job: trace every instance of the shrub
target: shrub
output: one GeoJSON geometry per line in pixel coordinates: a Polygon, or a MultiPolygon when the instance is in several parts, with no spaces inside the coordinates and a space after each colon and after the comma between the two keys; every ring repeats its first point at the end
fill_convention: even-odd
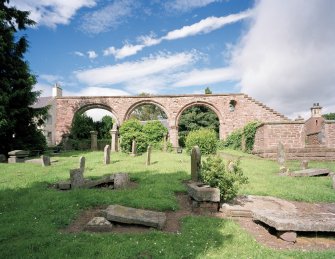
{"type": "Polygon", "coordinates": [[[187,135],[186,140],[186,145],[187,151],[191,150],[193,146],[197,145],[200,149],[202,154],[212,154],[216,153],[217,147],[217,136],[215,131],[210,129],[200,129],[198,130],[192,131],[187,135]]]}
{"type": "Polygon", "coordinates": [[[143,127],[143,133],[146,134],[147,137],[150,144],[159,143],[163,138],[165,134],[167,134],[168,131],[166,127],[159,121],[148,121],[143,127]]]}
{"type": "Polygon", "coordinates": [[[221,200],[228,201],[236,197],[239,189],[240,185],[248,183],[248,178],[243,175],[243,171],[240,165],[240,160],[233,162],[228,160],[226,167],[222,158],[218,156],[209,156],[206,161],[203,161],[202,166],[200,177],[203,182],[210,185],[211,187],[215,187],[220,189],[221,200]]]}
{"type": "Polygon", "coordinates": [[[245,151],[249,153],[252,151],[254,144],[255,136],[258,126],[259,128],[260,122],[254,121],[256,122],[251,122],[246,125],[243,129],[243,133],[245,140],[245,151]]]}
{"type": "Polygon", "coordinates": [[[125,133],[122,135],[121,146],[121,150],[124,152],[131,152],[132,148],[132,142],[134,138],[136,142],[136,147],[137,153],[142,153],[146,151],[148,144],[148,140],[146,136],[143,132],[133,132],[129,133],[125,133]]]}
{"type": "Polygon", "coordinates": [[[242,130],[240,129],[237,130],[233,132],[229,135],[227,137],[224,142],[224,147],[227,147],[235,149],[241,149],[242,134],[242,130]]]}
{"type": "Polygon", "coordinates": [[[143,126],[140,122],[139,120],[135,119],[132,119],[125,121],[121,126],[119,130],[121,136],[122,135],[128,133],[142,132],[141,131],[143,130],[143,126]]]}

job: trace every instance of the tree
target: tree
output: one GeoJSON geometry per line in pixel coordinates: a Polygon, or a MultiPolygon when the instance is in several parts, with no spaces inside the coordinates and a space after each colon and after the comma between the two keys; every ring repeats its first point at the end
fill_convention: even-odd
{"type": "Polygon", "coordinates": [[[107,139],[111,138],[110,131],[112,129],[113,125],[113,118],[110,116],[106,115],[102,117],[101,122],[101,126],[98,128],[95,129],[100,133],[100,137],[106,139],[107,139]]]}
{"type": "Polygon", "coordinates": [[[85,114],[85,113],[82,114],[76,113],[74,116],[71,127],[70,133],[70,137],[74,139],[89,139],[90,137],[90,131],[95,130],[95,125],[93,119],[85,114]]]}
{"type": "Polygon", "coordinates": [[[43,149],[46,145],[44,135],[37,129],[43,122],[46,117],[48,107],[36,109],[31,107],[37,100],[40,94],[39,92],[33,91],[33,87],[36,82],[35,76],[31,74],[28,64],[24,59],[24,55],[28,47],[28,43],[26,37],[21,35],[15,42],[15,34],[26,29],[26,27],[36,23],[28,18],[29,12],[17,10],[15,7],[8,7],[9,0],[0,0],[0,83],[1,87],[0,92],[0,153],[6,153],[10,150],[17,149],[26,149],[30,150],[37,149],[43,149]]]}
{"type": "Polygon", "coordinates": [[[181,116],[179,123],[179,143],[181,146],[185,146],[185,139],[187,135],[190,131],[194,131],[203,128],[213,129],[218,135],[219,131],[219,120],[216,114],[212,110],[205,106],[194,106],[185,110],[181,116]]]}
{"type": "Polygon", "coordinates": [[[205,94],[212,94],[212,92],[208,86],[205,90],[205,94]]]}
{"type": "Polygon", "coordinates": [[[335,113],[327,113],[329,114],[324,114],[323,117],[327,120],[335,120],[335,113]]]}

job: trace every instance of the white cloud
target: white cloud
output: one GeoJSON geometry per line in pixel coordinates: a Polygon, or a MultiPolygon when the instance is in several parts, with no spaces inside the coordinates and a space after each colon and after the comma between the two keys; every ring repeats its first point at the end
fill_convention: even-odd
{"type": "Polygon", "coordinates": [[[215,68],[217,69],[195,70],[191,71],[191,72],[180,74],[179,77],[180,79],[174,83],[174,86],[178,87],[195,86],[203,86],[209,84],[238,79],[238,77],[237,72],[230,68],[215,68]]]}
{"type": "Polygon", "coordinates": [[[165,8],[170,11],[186,12],[196,8],[203,7],[209,4],[216,2],[222,2],[219,0],[173,0],[175,1],[170,1],[165,4],[165,8]]]}
{"type": "Polygon", "coordinates": [[[69,24],[70,20],[76,13],[80,8],[85,7],[92,7],[96,5],[96,0],[73,0],[69,1],[59,0],[11,0],[9,6],[15,6],[21,10],[26,10],[31,12],[29,17],[37,23],[37,25],[43,25],[54,28],[60,24],[69,24]]]}
{"type": "Polygon", "coordinates": [[[136,45],[132,45],[127,43],[119,49],[117,49],[113,46],[108,48],[104,51],[104,56],[114,55],[116,59],[121,59],[135,54],[142,50],[143,48],[159,44],[164,40],[175,40],[191,36],[202,34],[210,33],[211,31],[219,29],[227,25],[244,19],[250,17],[252,11],[248,10],[247,11],[222,17],[209,17],[191,25],[182,27],[181,29],[177,29],[169,32],[164,36],[160,38],[155,38],[153,34],[148,35],[144,36],[139,36],[138,39],[141,43],[136,45]]]}
{"type": "Polygon", "coordinates": [[[61,76],[49,74],[42,74],[38,76],[38,79],[41,80],[45,81],[51,84],[53,84],[57,82],[62,80],[64,78],[61,76]]]}
{"type": "Polygon", "coordinates": [[[63,90],[63,96],[122,96],[129,95],[129,93],[125,91],[119,89],[115,89],[102,87],[85,87],[87,88],[83,88],[78,91],[73,91],[63,90]]]}
{"type": "Polygon", "coordinates": [[[44,97],[51,96],[52,94],[52,86],[47,84],[41,83],[40,84],[39,82],[35,84],[33,88],[34,91],[41,91],[41,95],[39,96],[44,97]]]}
{"type": "Polygon", "coordinates": [[[90,34],[97,34],[108,31],[111,29],[115,28],[121,24],[121,23],[125,22],[127,18],[131,16],[134,9],[138,7],[137,1],[125,0],[114,0],[112,3],[100,9],[90,13],[85,14],[83,17],[83,22],[81,26],[81,30],[90,34]]]}
{"type": "Polygon", "coordinates": [[[84,53],[77,51],[75,51],[74,54],[81,57],[84,57],[86,55],[84,53]]]}
{"type": "Polygon", "coordinates": [[[161,73],[167,70],[172,71],[179,69],[181,70],[195,62],[198,57],[198,53],[192,52],[183,52],[181,53],[173,54],[161,53],[155,56],[151,56],[147,58],[144,58],[138,61],[121,63],[116,65],[102,67],[75,72],[75,75],[79,81],[87,84],[96,86],[103,85],[107,85],[130,82],[133,80],[161,73]]]}
{"type": "Polygon", "coordinates": [[[261,0],[257,2],[250,28],[232,54],[232,66],[238,70],[241,78],[240,83],[241,91],[247,93],[286,114],[304,113],[315,101],[326,107],[334,107],[335,99],[335,29],[335,1],[329,0],[320,1],[314,0],[308,1],[298,0],[294,1],[288,0],[277,1],[261,0]]]}
{"type": "Polygon", "coordinates": [[[88,54],[89,59],[94,59],[98,57],[97,53],[95,51],[91,50],[92,51],[87,51],[87,56],[88,54]]]}

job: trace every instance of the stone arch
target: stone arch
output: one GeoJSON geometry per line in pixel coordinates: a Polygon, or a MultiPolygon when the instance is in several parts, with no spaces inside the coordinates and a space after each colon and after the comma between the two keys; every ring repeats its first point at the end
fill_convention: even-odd
{"type": "Polygon", "coordinates": [[[112,113],[117,125],[120,125],[120,119],[118,117],[116,112],[109,106],[104,104],[94,103],[90,103],[79,107],[73,113],[73,118],[76,113],[80,113],[81,114],[91,109],[101,109],[106,110],[112,113]]]}
{"type": "Polygon", "coordinates": [[[158,107],[166,114],[167,118],[168,121],[169,119],[169,114],[166,109],[165,106],[160,103],[159,102],[147,99],[143,100],[141,100],[137,102],[136,102],[130,106],[126,112],[126,113],[123,120],[124,121],[128,120],[132,112],[138,107],[142,105],[148,104],[152,104],[158,107]]]}
{"type": "Polygon", "coordinates": [[[204,106],[212,110],[217,116],[219,120],[220,124],[221,125],[223,121],[223,118],[218,108],[217,108],[213,105],[210,103],[202,101],[195,101],[197,102],[192,102],[187,104],[180,109],[176,117],[175,121],[175,125],[177,126],[179,125],[179,121],[182,114],[185,110],[193,106],[204,106]]]}

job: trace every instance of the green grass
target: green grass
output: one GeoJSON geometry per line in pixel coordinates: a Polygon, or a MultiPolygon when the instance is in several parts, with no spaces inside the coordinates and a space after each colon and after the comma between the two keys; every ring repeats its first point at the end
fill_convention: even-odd
{"type": "MultiPolygon", "coordinates": [[[[155,230],[148,233],[132,234],[85,233],[71,234],[60,231],[73,221],[80,212],[94,206],[119,203],[127,206],[165,211],[178,209],[175,192],[186,191],[182,181],[190,178],[190,159],[188,155],[156,152],[152,154],[152,166],[145,166],[145,154],[134,158],[121,153],[112,153],[112,165],[103,165],[103,152],[90,152],[84,153],[72,152],[51,158],[58,161],[50,167],[42,167],[37,164],[0,164],[0,258],[145,258],[151,256],[155,258],[306,258],[335,258],[335,251],[312,252],[290,251],[278,251],[263,247],[233,221],[207,217],[184,217],[180,234],[163,233],[155,230]],[[112,190],[105,189],[75,190],[63,192],[47,187],[60,180],[66,180],[69,176],[69,169],[78,167],[79,155],[84,155],[86,159],[85,177],[95,178],[109,173],[128,172],[133,180],[138,181],[138,189],[112,190]]],[[[277,177],[278,167],[275,162],[258,159],[248,155],[242,157],[242,166],[251,183],[241,189],[241,194],[271,195],[291,200],[335,202],[335,193],[331,186],[331,181],[328,177],[303,178],[277,177]]],[[[335,163],[311,163],[311,166],[327,167],[335,171],[335,163]]],[[[290,169],[298,168],[298,162],[289,162],[290,169]]]]}

